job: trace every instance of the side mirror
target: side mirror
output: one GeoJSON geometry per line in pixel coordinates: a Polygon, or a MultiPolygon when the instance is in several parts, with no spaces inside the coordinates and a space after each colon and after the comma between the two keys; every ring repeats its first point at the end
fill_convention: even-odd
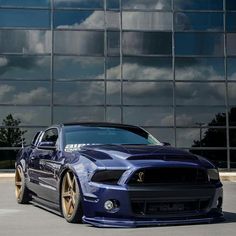
{"type": "Polygon", "coordinates": [[[162,142],[163,146],[171,146],[171,144],[167,142],[162,142]]]}
{"type": "Polygon", "coordinates": [[[48,150],[56,150],[56,147],[54,142],[40,142],[38,146],[39,149],[48,150]]]}

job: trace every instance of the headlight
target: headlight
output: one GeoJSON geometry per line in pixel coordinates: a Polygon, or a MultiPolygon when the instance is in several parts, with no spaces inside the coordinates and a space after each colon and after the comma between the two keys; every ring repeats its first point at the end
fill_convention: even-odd
{"type": "Polygon", "coordinates": [[[91,181],[99,183],[110,184],[115,185],[113,184],[117,184],[122,175],[125,171],[126,170],[102,170],[98,171],[92,176],[91,181]]]}
{"type": "Polygon", "coordinates": [[[220,177],[219,176],[219,171],[216,169],[208,169],[208,177],[211,182],[211,180],[215,181],[219,181],[220,177]]]}

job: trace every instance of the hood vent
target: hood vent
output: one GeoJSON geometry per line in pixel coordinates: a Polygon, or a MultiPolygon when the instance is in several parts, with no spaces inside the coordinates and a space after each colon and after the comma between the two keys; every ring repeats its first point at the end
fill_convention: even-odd
{"type": "Polygon", "coordinates": [[[139,155],[141,156],[137,155],[135,156],[131,156],[126,159],[129,160],[156,160],[173,161],[198,161],[198,158],[194,156],[188,155],[189,156],[177,155],[139,155]]]}

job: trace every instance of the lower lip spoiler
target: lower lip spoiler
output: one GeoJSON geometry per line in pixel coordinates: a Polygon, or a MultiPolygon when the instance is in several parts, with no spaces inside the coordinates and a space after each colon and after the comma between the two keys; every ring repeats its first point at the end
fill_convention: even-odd
{"type": "Polygon", "coordinates": [[[116,228],[126,228],[152,226],[165,226],[178,225],[199,224],[205,224],[222,222],[225,220],[223,216],[223,215],[216,218],[211,217],[203,218],[189,219],[169,220],[165,220],[161,221],[157,220],[144,220],[146,221],[140,220],[130,220],[122,219],[124,220],[120,221],[117,219],[105,219],[101,217],[91,218],[83,217],[83,222],[86,223],[90,224],[97,227],[116,228]]]}

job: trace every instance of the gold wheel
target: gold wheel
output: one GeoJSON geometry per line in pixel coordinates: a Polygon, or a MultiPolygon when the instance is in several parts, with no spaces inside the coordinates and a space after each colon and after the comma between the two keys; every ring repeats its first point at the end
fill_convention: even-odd
{"type": "Polygon", "coordinates": [[[22,179],[23,172],[22,174],[22,170],[19,166],[16,168],[15,179],[15,192],[17,200],[19,200],[21,198],[22,192],[22,186],[23,188],[22,179]]]}
{"type": "Polygon", "coordinates": [[[63,213],[66,219],[68,219],[72,218],[77,210],[79,191],[77,187],[76,180],[74,174],[70,171],[68,171],[65,175],[63,179],[62,186],[62,190],[61,194],[62,200],[62,207],[63,213]]]}

